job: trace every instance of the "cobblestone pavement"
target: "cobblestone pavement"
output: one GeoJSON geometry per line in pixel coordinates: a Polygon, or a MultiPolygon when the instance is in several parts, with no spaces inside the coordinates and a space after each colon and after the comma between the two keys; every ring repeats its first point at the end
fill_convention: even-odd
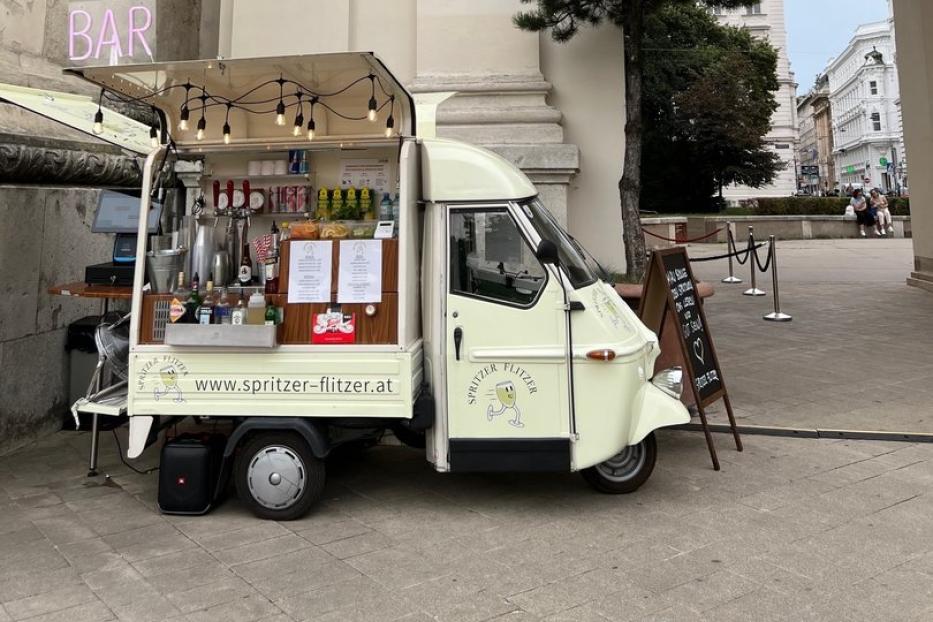
{"type": "MultiPolygon", "coordinates": [[[[727,272],[726,261],[693,263],[697,277],[713,282],[717,293],[707,301],[706,311],[738,419],[745,424],[793,427],[933,433],[933,294],[904,285],[912,263],[911,240],[844,239],[779,242],[779,268],[782,309],[794,317],[790,323],[774,323],[761,320],[772,304],[770,274],[758,280],[769,296],[756,298],[741,295],[749,286],[748,266],[737,267],[736,272],[745,282],[729,286],[718,282],[727,272]]],[[[710,256],[725,253],[725,245],[691,245],[690,256],[710,256]]],[[[725,420],[721,407],[713,419],[725,420]]]]}
{"type": "MultiPolygon", "coordinates": [[[[589,490],[578,476],[459,476],[434,473],[418,451],[397,447],[377,447],[358,458],[332,464],[324,503],[303,520],[283,524],[256,520],[233,498],[203,517],[162,517],[155,509],[156,475],[135,475],[118,463],[111,439],[104,435],[102,466],[114,477],[92,481],[83,476],[87,434],[59,433],[0,461],[0,620],[67,621],[142,620],[238,621],[333,620],[590,621],[621,620],[933,620],[933,445],[749,436],[744,454],[735,453],[718,435],[723,471],[712,472],[700,434],[666,431],[659,434],[659,463],[650,481],[633,496],[604,496],[589,490]]],[[[151,448],[140,462],[153,462],[156,451],[151,448]]]]}

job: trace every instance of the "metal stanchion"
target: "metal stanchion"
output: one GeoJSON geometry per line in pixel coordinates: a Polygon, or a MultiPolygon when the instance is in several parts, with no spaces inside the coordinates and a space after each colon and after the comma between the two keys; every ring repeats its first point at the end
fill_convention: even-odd
{"type": "Polygon", "coordinates": [[[769,236],[771,259],[771,267],[773,291],[774,311],[764,316],[763,319],[768,321],[783,322],[792,321],[792,316],[780,311],[780,302],[778,280],[777,253],[776,254],[775,235],[769,236]]]}
{"type": "MultiPolygon", "coordinates": [[[[763,296],[767,293],[757,287],[756,271],[757,267],[754,258],[749,258],[750,272],[750,281],[751,287],[742,293],[743,295],[750,296],[763,296]]],[[[748,248],[752,250],[748,252],[755,253],[754,248],[755,244],[753,226],[749,226],[748,248]]]]}
{"type": "Polygon", "coordinates": [[[734,234],[733,236],[734,223],[728,221],[727,226],[727,246],[728,262],[729,276],[721,280],[722,283],[734,284],[735,283],[740,283],[743,281],[734,275],[732,250],[734,247],[734,234]]]}

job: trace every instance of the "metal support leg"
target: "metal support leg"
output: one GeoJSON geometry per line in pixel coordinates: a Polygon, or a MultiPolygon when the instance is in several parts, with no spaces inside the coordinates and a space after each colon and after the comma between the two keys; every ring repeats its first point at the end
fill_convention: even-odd
{"type": "Polygon", "coordinates": [[[727,243],[728,265],[729,274],[728,277],[722,279],[721,282],[731,284],[740,283],[743,281],[734,275],[732,248],[734,247],[733,222],[727,222],[727,243]]]}
{"type": "Polygon", "coordinates": [[[771,260],[771,265],[773,292],[774,311],[762,317],[767,321],[783,322],[792,321],[792,316],[781,311],[780,306],[778,269],[776,248],[775,241],[775,236],[770,236],[771,260]]]}
{"type": "Polygon", "coordinates": [[[87,476],[90,477],[94,477],[98,475],[97,467],[98,463],[99,443],[99,414],[93,412],[92,419],[91,442],[89,461],[89,470],[87,476]]]}
{"type": "MultiPolygon", "coordinates": [[[[750,273],[750,288],[743,292],[743,295],[750,296],[763,296],[767,293],[757,287],[757,277],[756,273],[757,267],[754,257],[749,257],[750,273]]],[[[754,253],[755,240],[754,235],[753,226],[749,226],[749,243],[750,253],[754,253]]]]}

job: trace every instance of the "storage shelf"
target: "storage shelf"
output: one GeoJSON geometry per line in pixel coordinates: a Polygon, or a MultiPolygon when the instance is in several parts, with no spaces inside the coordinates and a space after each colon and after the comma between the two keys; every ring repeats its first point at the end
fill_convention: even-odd
{"type": "MultiPolygon", "coordinates": [[[[311,173],[304,173],[302,174],[266,175],[249,175],[245,174],[235,175],[209,175],[202,177],[202,180],[210,186],[214,181],[218,181],[224,184],[228,179],[235,182],[246,180],[250,181],[251,185],[256,184],[269,184],[277,182],[311,182],[311,173]]],[[[224,191],[226,187],[222,186],[221,190],[224,191]]]]}

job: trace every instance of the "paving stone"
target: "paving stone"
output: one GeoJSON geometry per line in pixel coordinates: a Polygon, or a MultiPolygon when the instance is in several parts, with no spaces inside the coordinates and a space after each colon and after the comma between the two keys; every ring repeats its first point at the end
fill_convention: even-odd
{"type": "Polygon", "coordinates": [[[69,584],[50,591],[18,600],[8,601],[3,604],[4,609],[14,620],[18,620],[58,611],[97,600],[93,591],[84,584],[69,584]]]}
{"type": "Polygon", "coordinates": [[[214,622],[220,620],[227,622],[252,622],[267,617],[280,614],[280,610],[267,599],[257,594],[240,595],[235,599],[205,610],[193,612],[187,615],[187,619],[191,622],[214,622]]]}
{"type": "Polygon", "coordinates": [[[258,561],[301,550],[312,546],[308,541],[295,534],[285,532],[288,534],[270,539],[225,549],[215,552],[213,556],[222,563],[229,565],[235,565],[258,561]]]}
{"type": "Polygon", "coordinates": [[[30,618],[30,622],[105,622],[117,619],[115,615],[109,608],[99,601],[93,601],[62,610],[40,615],[30,618]]]}

